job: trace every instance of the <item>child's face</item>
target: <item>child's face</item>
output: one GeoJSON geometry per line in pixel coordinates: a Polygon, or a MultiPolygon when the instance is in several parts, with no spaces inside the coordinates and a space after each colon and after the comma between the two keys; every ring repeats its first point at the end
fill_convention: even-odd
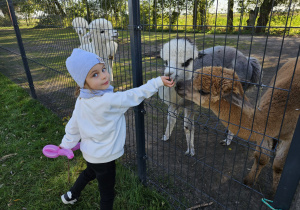
{"type": "Polygon", "coordinates": [[[89,72],[86,78],[84,88],[88,89],[89,88],[95,90],[103,90],[108,88],[110,84],[110,75],[106,68],[105,69],[105,65],[101,63],[102,64],[98,63],[100,64],[96,64],[89,72]]]}

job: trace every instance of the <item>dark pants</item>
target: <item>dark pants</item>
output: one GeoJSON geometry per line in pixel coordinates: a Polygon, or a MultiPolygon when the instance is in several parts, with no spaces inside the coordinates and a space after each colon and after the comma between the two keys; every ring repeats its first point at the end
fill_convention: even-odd
{"type": "Polygon", "coordinates": [[[100,203],[100,209],[103,210],[109,210],[113,209],[113,203],[115,195],[114,191],[115,181],[116,170],[115,161],[113,161],[106,163],[94,164],[87,162],[87,168],[80,174],[72,188],[69,190],[73,193],[71,194],[78,199],[82,190],[83,190],[88,183],[96,178],[97,178],[101,198],[100,203]]]}

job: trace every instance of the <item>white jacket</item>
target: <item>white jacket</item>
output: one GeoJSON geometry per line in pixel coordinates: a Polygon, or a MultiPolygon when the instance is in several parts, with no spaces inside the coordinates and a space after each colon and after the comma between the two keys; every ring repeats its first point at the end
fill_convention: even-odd
{"type": "Polygon", "coordinates": [[[102,96],[93,97],[89,99],[79,98],[78,96],[72,116],[66,126],[65,130],[66,134],[64,136],[60,145],[63,148],[72,149],[81,139],[80,148],[86,161],[92,163],[106,163],[121,157],[124,153],[124,147],[126,135],[126,123],[124,113],[131,107],[139,105],[144,99],[150,97],[157,92],[159,87],[163,86],[163,83],[160,77],[149,80],[146,84],[139,87],[122,92],[111,93],[107,93],[102,96]]]}

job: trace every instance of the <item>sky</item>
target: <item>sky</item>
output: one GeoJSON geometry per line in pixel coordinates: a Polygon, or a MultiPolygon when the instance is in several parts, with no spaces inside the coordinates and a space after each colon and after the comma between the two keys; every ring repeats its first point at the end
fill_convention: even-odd
{"type": "MultiPolygon", "coordinates": [[[[214,4],[209,10],[210,13],[216,13],[216,8],[217,2],[218,4],[218,10],[217,12],[220,13],[227,13],[228,0],[215,0],[214,4]]],[[[286,6],[277,6],[279,7],[274,7],[274,10],[286,10],[289,8],[286,6]]],[[[236,2],[234,2],[234,12],[238,12],[237,8],[238,6],[236,2]]],[[[294,7],[299,9],[300,8],[299,5],[296,7],[294,7]]],[[[254,9],[255,5],[254,4],[252,9],[254,9]]],[[[243,1],[246,2],[248,1],[243,1]]]]}

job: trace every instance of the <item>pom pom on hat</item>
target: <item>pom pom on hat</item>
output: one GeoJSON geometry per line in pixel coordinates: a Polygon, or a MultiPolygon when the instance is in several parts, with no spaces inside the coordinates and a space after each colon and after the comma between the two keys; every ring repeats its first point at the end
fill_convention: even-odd
{"type": "Polygon", "coordinates": [[[85,51],[81,49],[77,48],[75,48],[72,53],[70,57],[67,58],[66,63],[67,70],[68,70],[72,77],[80,87],[81,88],[85,87],[84,86],[85,80],[88,73],[92,67],[99,63],[105,63],[102,58],[93,53],[85,51]]]}

